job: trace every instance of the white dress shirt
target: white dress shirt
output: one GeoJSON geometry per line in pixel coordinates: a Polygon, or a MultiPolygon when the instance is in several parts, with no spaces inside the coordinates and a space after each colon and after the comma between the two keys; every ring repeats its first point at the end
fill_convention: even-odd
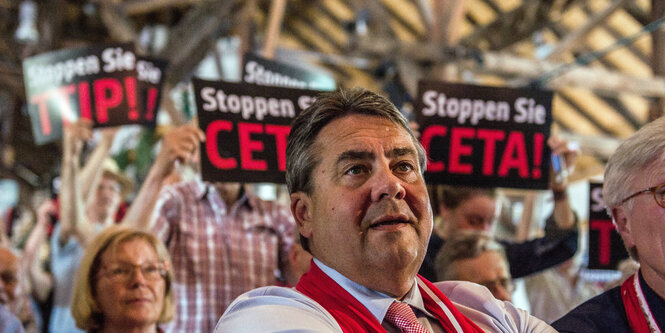
{"type": "MultiPolygon", "coordinates": [[[[227,309],[218,322],[214,332],[296,332],[300,333],[311,332],[343,332],[333,316],[319,304],[307,296],[292,288],[270,286],[255,289],[238,297],[227,309]]],[[[510,303],[496,300],[487,288],[470,282],[454,281],[444,281],[435,284],[451,301],[459,311],[486,332],[556,333],[556,331],[544,322],[529,315],[526,311],[516,308],[510,303]]],[[[322,271],[332,278],[360,302],[381,322],[394,298],[356,284],[332,269],[315,261],[322,271]]],[[[419,310],[424,310],[422,299],[418,288],[413,288],[408,303],[419,310]],[[417,299],[421,300],[419,305],[417,299]]]]}

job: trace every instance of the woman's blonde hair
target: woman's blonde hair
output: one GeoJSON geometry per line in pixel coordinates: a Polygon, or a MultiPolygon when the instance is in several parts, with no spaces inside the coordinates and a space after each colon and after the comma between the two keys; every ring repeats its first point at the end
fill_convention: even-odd
{"type": "Polygon", "coordinates": [[[167,262],[167,273],[165,279],[165,291],[163,307],[157,323],[165,323],[173,320],[175,303],[172,287],[173,275],[171,268],[172,266],[169,254],[163,243],[152,234],[137,229],[119,225],[114,225],[106,229],[96,236],[86,249],[80,263],[75,282],[71,310],[77,326],[84,330],[100,329],[104,318],[95,296],[94,287],[96,283],[95,277],[101,268],[101,256],[108,250],[115,252],[118,245],[136,239],[142,239],[149,243],[155,251],[160,261],[167,262]]]}

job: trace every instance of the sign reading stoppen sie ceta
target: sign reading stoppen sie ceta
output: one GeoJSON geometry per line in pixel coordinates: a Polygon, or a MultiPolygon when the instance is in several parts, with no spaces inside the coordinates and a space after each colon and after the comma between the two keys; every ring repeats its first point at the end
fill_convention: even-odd
{"type": "Polygon", "coordinates": [[[548,189],[550,150],[546,142],[550,133],[552,92],[537,90],[500,88],[429,81],[421,81],[418,85],[418,97],[416,103],[416,120],[420,127],[421,141],[428,155],[426,178],[429,183],[487,187],[502,187],[536,189],[548,189]]]}
{"type": "Polygon", "coordinates": [[[287,63],[267,59],[249,52],[244,55],[243,75],[242,80],[247,83],[265,86],[270,86],[290,88],[318,90],[325,91],[333,91],[336,87],[336,83],[332,77],[320,70],[316,69],[303,68],[287,63]]]}
{"type": "Polygon", "coordinates": [[[131,45],[126,44],[92,46],[84,48],[68,49],[41,54],[25,59],[23,65],[27,104],[36,143],[41,144],[61,138],[63,125],[81,117],[93,120],[94,127],[113,126],[128,124],[154,124],[154,114],[158,106],[159,88],[164,76],[165,63],[149,59],[138,59],[131,45]],[[146,105],[151,106],[150,110],[146,109],[146,105]]]}
{"type": "Polygon", "coordinates": [[[284,183],[286,166],[286,142],[293,118],[314,101],[317,91],[275,87],[259,86],[250,84],[194,79],[193,84],[197,108],[199,126],[205,134],[206,140],[201,146],[201,156],[202,178],[207,181],[259,182],[284,183]]]}

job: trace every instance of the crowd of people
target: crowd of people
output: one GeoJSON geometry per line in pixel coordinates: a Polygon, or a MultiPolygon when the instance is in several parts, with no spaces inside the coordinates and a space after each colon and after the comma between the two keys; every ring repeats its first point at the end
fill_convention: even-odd
{"type": "MultiPolygon", "coordinates": [[[[665,213],[665,172],[660,165],[665,157],[665,118],[646,125],[620,146],[607,165],[603,192],[608,210],[632,258],[641,265],[619,286],[605,291],[598,285],[582,281],[579,275],[579,220],[571,206],[565,183],[550,183],[554,207],[542,237],[518,242],[499,238],[494,233],[499,215],[497,189],[426,184],[424,179],[427,157],[411,125],[392,103],[378,94],[359,88],[325,93],[294,119],[286,148],[286,181],[290,202],[262,200],[249,184],[226,181],[209,182],[182,176],[182,168],[198,171],[203,132],[194,124],[182,125],[165,133],[148,174],[138,187],[124,174],[109,155],[118,128],[99,129],[101,138],[84,162],[82,148],[93,136],[92,124],[84,119],[65,126],[62,143],[61,184],[58,195],[35,204],[32,225],[21,243],[1,234],[0,242],[0,332],[252,332],[293,331],[340,332],[648,332],[665,325],[665,234],[659,224],[665,213]],[[532,313],[512,304],[514,280],[525,277],[532,313]]],[[[562,156],[569,167],[574,165],[578,154],[562,140],[552,136],[548,142],[553,153],[562,156]]],[[[12,221],[3,221],[4,235],[12,221]]]]}

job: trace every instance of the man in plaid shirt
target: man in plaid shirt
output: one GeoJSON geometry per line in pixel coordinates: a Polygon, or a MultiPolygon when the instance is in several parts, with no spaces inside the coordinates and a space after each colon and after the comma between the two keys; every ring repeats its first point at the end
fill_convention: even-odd
{"type": "Polygon", "coordinates": [[[173,162],[177,159],[185,162],[197,160],[195,150],[203,136],[199,128],[190,125],[180,127],[166,134],[159,154],[124,221],[144,229],[149,229],[165,242],[173,260],[174,288],[177,301],[175,321],[163,327],[168,332],[211,332],[228,305],[239,295],[256,287],[276,284],[277,269],[282,269],[287,262],[288,251],[291,246],[295,224],[289,209],[275,203],[264,201],[245,191],[243,185],[236,183],[208,183],[197,180],[178,183],[161,187],[173,170],[173,162]]]}

